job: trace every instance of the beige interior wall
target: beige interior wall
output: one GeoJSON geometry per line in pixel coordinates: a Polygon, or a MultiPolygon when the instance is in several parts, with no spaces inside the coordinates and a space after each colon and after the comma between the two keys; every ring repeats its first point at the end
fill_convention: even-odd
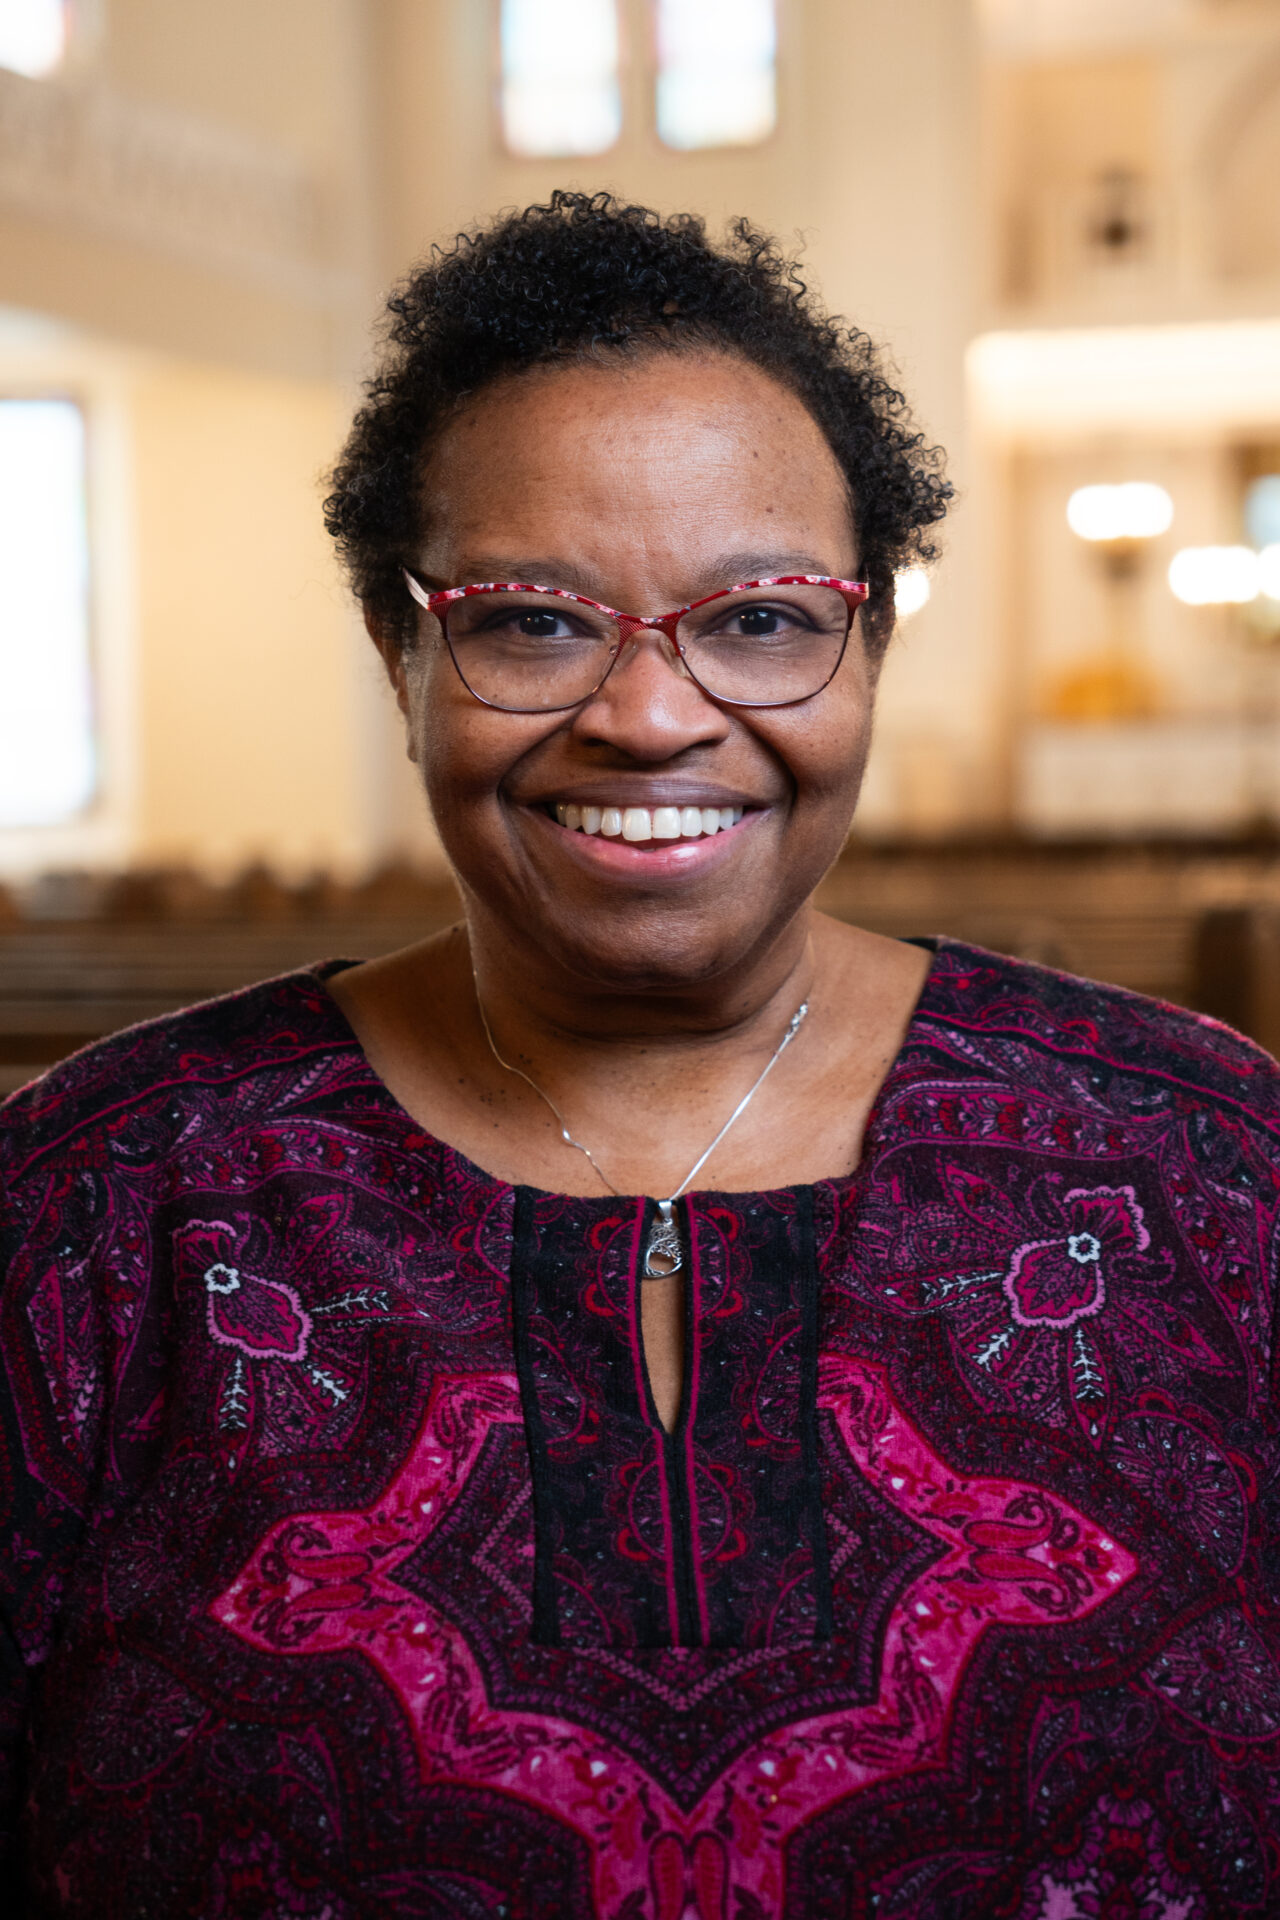
{"type": "Polygon", "coordinates": [[[138,704],[134,856],[144,863],[193,862],[221,872],[258,858],[294,874],[316,865],[357,868],[367,852],[361,834],[356,633],[320,518],[318,480],[342,428],[342,400],[332,384],[281,381],[231,370],[172,364],[141,373],[134,384],[132,415],[137,550],[138,704]]]}
{"type": "Polygon", "coordinates": [[[105,0],[82,11],[92,26],[65,73],[45,82],[0,75],[0,302],[64,318],[119,341],[294,374],[342,374],[349,364],[356,315],[368,304],[363,271],[369,237],[365,142],[364,14],[358,0],[105,0]],[[298,217],[283,234],[265,224],[258,189],[281,179],[296,184],[298,217]]]}
{"type": "Polygon", "coordinates": [[[1036,189],[1046,186],[1082,187],[1103,167],[1124,167],[1149,174],[1161,158],[1160,73],[1149,55],[1128,54],[1104,60],[1033,65],[1015,72],[1012,82],[1018,97],[1019,148],[1012,158],[1011,187],[1036,189]]]}
{"type": "Polygon", "coordinates": [[[0,73],[0,310],[57,318],[60,329],[0,328],[0,389],[73,391],[88,408],[94,457],[92,516],[116,563],[106,567],[98,540],[95,663],[104,730],[100,791],[84,817],[56,829],[0,833],[0,873],[55,866],[186,861],[216,873],[257,857],[291,873],[320,862],[351,871],[377,860],[399,831],[384,788],[392,722],[321,525],[319,480],[341,443],[373,302],[367,11],[361,0],[105,0],[81,11],[90,28],[62,75],[43,82],[0,73]]]}

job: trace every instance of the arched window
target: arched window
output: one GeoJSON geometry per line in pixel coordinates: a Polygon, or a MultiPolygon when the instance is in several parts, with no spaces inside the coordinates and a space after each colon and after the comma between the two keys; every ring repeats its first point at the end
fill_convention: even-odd
{"type": "Polygon", "coordinates": [[[505,143],[514,154],[530,157],[595,155],[613,146],[620,135],[622,111],[619,72],[619,31],[616,0],[501,0],[501,116],[505,143]]]}
{"type": "Polygon", "coordinates": [[[45,78],[60,69],[67,53],[69,14],[68,0],[0,0],[0,67],[34,78],[45,78]]]}
{"type": "Polygon", "coordinates": [[[46,826],[70,819],[87,805],[97,785],[90,647],[84,420],[79,406],[63,398],[0,399],[0,827],[46,826]]]}
{"type": "Polygon", "coordinates": [[[776,125],[776,24],[774,0],[657,0],[657,129],[663,144],[682,150],[755,144],[770,136],[776,125]]]}

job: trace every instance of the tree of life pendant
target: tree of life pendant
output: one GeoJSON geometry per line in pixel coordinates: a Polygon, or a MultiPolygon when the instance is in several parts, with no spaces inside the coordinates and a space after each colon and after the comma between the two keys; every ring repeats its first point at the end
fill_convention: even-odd
{"type": "Polygon", "coordinates": [[[673,1200],[662,1200],[657,1203],[657,1212],[648,1239],[644,1261],[644,1274],[646,1278],[666,1278],[676,1273],[683,1267],[679,1231],[673,1213],[673,1200]]]}

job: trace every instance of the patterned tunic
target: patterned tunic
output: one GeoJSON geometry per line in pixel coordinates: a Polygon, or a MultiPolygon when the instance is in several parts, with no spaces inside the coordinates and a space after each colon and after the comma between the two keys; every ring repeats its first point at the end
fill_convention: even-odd
{"type": "Polygon", "coordinates": [[[0,1109],[2,1641],[10,1833],[25,1915],[477,1920],[1074,1920],[1103,1915],[1163,1920],[1280,1912],[1280,1435],[1271,1335],[1280,1228],[1280,1069],[1229,1030],[1153,1002],[944,941],[851,1177],[758,1194],[695,1193],[679,1206],[688,1277],[687,1396],[674,1433],[658,1422],[640,1350],[637,1268],[653,1202],[557,1196],[499,1183],[423,1132],[377,1081],[318,973],[297,974],[122,1034],[79,1055],[0,1109]]]}

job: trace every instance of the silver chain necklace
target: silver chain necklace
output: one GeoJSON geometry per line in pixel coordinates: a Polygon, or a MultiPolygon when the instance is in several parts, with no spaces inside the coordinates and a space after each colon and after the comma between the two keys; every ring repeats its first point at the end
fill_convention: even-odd
{"type": "MultiPolygon", "coordinates": [[[[669,1196],[657,1202],[657,1211],[646,1247],[643,1268],[645,1278],[666,1278],[680,1271],[683,1263],[678,1226],[674,1218],[673,1207],[745,1110],[795,1036],[808,1013],[810,1004],[806,998],[798,1007],[772,1057],[706,1149],[669,1196]]],[[[527,1072],[505,1059],[497,1048],[487,1017],[473,965],[473,983],[480,1020],[492,1054],[502,1069],[524,1080],[555,1116],[563,1142],[581,1153],[610,1192],[622,1198],[587,1146],[572,1136],[558,1106],[527,1072]]]]}

